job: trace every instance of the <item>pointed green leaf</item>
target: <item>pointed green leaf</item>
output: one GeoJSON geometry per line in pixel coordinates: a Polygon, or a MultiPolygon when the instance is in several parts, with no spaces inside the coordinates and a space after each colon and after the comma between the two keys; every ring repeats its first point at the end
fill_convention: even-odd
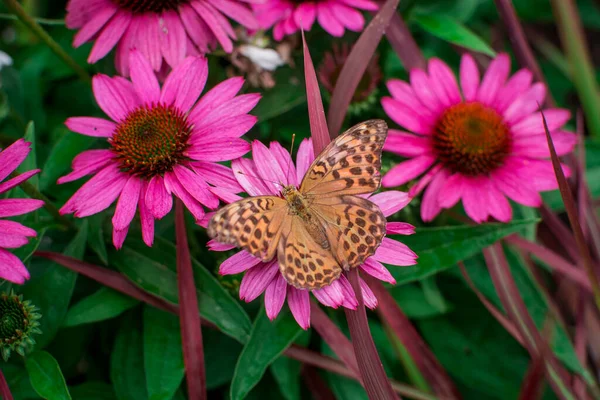
{"type": "Polygon", "coordinates": [[[67,387],[64,378],[57,361],[48,353],[44,351],[38,351],[27,357],[25,363],[30,379],[32,385],[35,391],[42,397],[49,400],[72,400],[67,387]]]}
{"type": "Polygon", "coordinates": [[[171,400],[182,382],[185,370],[182,351],[182,345],[179,321],[178,317],[150,306],[144,306],[143,322],[144,326],[143,333],[144,365],[148,395],[149,400],[171,400]]]}
{"type": "Polygon", "coordinates": [[[130,312],[122,318],[122,323],[117,335],[111,357],[110,375],[113,386],[118,400],[148,400],[146,380],[144,373],[144,361],[143,344],[140,325],[137,313],[130,312]]]}
{"type": "Polygon", "coordinates": [[[66,318],[65,326],[72,326],[106,320],[117,316],[139,303],[139,301],[121,293],[105,287],[103,287],[91,295],[83,299],[73,306],[69,311],[66,318]]]}
{"type": "MultiPolygon", "coordinates": [[[[35,129],[34,121],[30,121],[26,127],[24,138],[27,141],[31,143],[31,151],[27,157],[20,165],[16,170],[20,173],[30,171],[38,168],[37,163],[36,140],[35,129]]],[[[39,190],[39,175],[37,174],[28,179],[28,182],[34,186],[35,188],[39,190]]]]}
{"type": "Polygon", "coordinates": [[[243,399],[261,379],[269,365],[280,356],[282,352],[290,346],[303,331],[295,321],[290,313],[283,313],[274,321],[269,320],[263,308],[256,317],[249,340],[246,344],[238,360],[231,386],[231,400],[243,399]]]}
{"type": "Polygon", "coordinates": [[[519,231],[525,227],[536,224],[538,220],[521,220],[503,224],[495,223],[470,226],[456,226],[436,228],[417,228],[415,235],[403,236],[400,240],[418,254],[418,265],[406,267],[390,267],[390,271],[399,284],[422,279],[454,266],[458,262],[466,259],[478,253],[484,248],[509,235],[519,231]]]}

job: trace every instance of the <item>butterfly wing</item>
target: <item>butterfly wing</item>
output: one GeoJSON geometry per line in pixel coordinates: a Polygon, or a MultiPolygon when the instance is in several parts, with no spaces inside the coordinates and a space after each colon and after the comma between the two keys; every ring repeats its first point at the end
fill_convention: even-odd
{"type": "Polygon", "coordinates": [[[278,263],[283,276],[289,284],[299,289],[319,289],[330,284],[341,275],[342,268],[331,251],[330,245],[326,238],[323,228],[316,220],[306,221],[297,216],[292,216],[291,221],[282,234],[278,247],[278,263]]]}
{"type": "Polygon", "coordinates": [[[217,211],[209,223],[208,230],[208,235],[219,242],[238,246],[264,261],[270,261],[275,255],[277,246],[286,225],[291,223],[286,201],[278,197],[272,196],[257,196],[240,200],[224,207],[217,211]]]}
{"type": "Polygon", "coordinates": [[[300,187],[300,192],[308,197],[312,196],[325,197],[345,195],[355,195],[373,192],[379,188],[381,180],[380,172],[381,164],[381,156],[383,145],[387,136],[387,123],[382,120],[368,120],[349,129],[331,142],[313,162],[303,180],[300,187]]]}
{"type": "Polygon", "coordinates": [[[369,200],[356,196],[347,195],[343,196],[314,198],[311,209],[321,222],[327,235],[327,239],[331,246],[331,251],[340,265],[347,269],[360,266],[366,259],[374,254],[381,243],[386,231],[386,219],[379,207],[369,200]]]}

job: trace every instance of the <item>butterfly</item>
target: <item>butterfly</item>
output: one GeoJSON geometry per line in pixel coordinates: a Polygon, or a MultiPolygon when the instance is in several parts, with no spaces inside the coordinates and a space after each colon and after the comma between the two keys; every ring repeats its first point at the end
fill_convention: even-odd
{"type": "Polygon", "coordinates": [[[219,242],[237,246],[266,262],[271,261],[276,255],[281,273],[288,283],[299,289],[318,289],[330,284],[339,277],[342,271],[357,267],[373,254],[381,243],[386,231],[386,219],[379,207],[369,200],[357,195],[375,192],[380,186],[381,153],[387,134],[387,124],[382,120],[368,120],[349,129],[334,140],[315,158],[298,188],[293,185],[283,185],[279,196],[258,196],[246,198],[223,207],[211,219],[208,226],[208,235],[219,242]]]}

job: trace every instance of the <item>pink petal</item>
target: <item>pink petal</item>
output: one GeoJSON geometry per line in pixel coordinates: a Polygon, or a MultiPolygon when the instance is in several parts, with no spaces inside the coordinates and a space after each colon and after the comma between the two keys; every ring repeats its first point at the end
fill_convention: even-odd
{"type": "Polygon", "coordinates": [[[384,150],[406,157],[410,158],[425,154],[432,151],[431,139],[419,136],[406,132],[393,129],[388,130],[388,136],[384,145],[384,150]]]}
{"type": "Polygon", "coordinates": [[[390,234],[411,235],[415,233],[415,227],[412,225],[407,223],[399,222],[388,222],[386,225],[386,234],[390,234]]]}
{"type": "Polygon", "coordinates": [[[158,103],[160,96],[160,86],[151,65],[142,54],[139,50],[131,50],[129,55],[131,70],[131,80],[134,88],[140,98],[146,104],[158,103]]]}
{"type": "Polygon", "coordinates": [[[319,2],[317,5],[317,19],[322,28],[331,35],[337,37],[341,37],[344,32],[344,26],[337,20],[336,15],[332,12],[327,3],[319,2]]]}
{"type": "MultiPolygon", "coordinates": [[[[518,123],[512,126],[511,130],[515,136],[525,136],[533,134],[545,134],[542,116],[541,112],[536,112],[518,122],[518,123]]],[[[544,117],[548,126],[550,132],[561,128],[569,120],[571,115],[569,111],[565,109],[545,109],[543,112],[544,117]]]]}
{"type": "Polygon", "coordinates": [[[296,179],[297,173],[292,159],[289,152],[280,145],[279,142],[271,142],[269,149],[275,160],[278,162],[281,169],[283,171],[282,182],[287,185],[298,185],[299,183],[296,179]]]}
{"type": "Polygon", "coordinates": [[[512,218],[512,209],[508,201],[504,195],[490,182],[486,191],[488,207],[489,213],[497,220],[501,222],[508,223],[512,218]]]}
{"type": "Polygon", "coordinates": [[[275,194],[279,193],[279,189],[277,192],[272,192],[272,186],[267,187],[264,181],[259,176],[253,161],[249,159],[238,159],[232,161],[232,169],[237,180],[242,187],[249,195],[253,196],[275,194]]]}
{"type": "Polygon", "coordinates": [[[85,183],[63,207],[61,211],[73,200],[73,210],[76,217],[81,218],[95,214],[108,208],[119,196],[128,179],[128,176],[119,172],[116,168],[109,166],[85,183]],[[102,173],[109,170],[107,175],[102,173]]]}
{"type": "Polygon", "coordinates": [[[343,307],[354,310],[358,307],[358,302],[352,287],[345,274],[342,274],[336,282],[338,282],[344,294],[344,300],[343,307]]]}
{"type": "Polygon", "coordinates": [[[369,11],[373,11],[378,10],[379,6],[374,2],[367,0],[340,0],[341,2],[346,4],[352,7],[360,9],[369,11]]]}
{"type": "Polygon", "coordinates": [[[419,179],[415,185],[411,186],[408,193],[409,197],[413,198],[419,195],[421,191],[427,187],[430,183],[432,179],[436,176],[441,169],[443,169],[443,164],[438,163],[430,169],[419,179]]]}
{"type": "Polygon", "coordinates": [[[240,157],[246,154],[250,149],[250,144],[243,139],[235,138],[223,138],[219,139],[213,138],[211,141],[207,140],[202,147],[196,147],[190,148],[183,153],[193,160],[209,161],[213,162],[226,161],[240,157]]]}
{"type": "MultiPolygon", "coordinates": [[[[206,24],[189,4],[183,4],[179,6],[180,13],[179,14],[188,36],[203,54],[209,51],[211,46],[214,41],[214,35],[206,24]]],[[[188,54],[190,49],[188,44],[188,54]]]]}
{"type": "Polygon", "coordinates": [[[388,264],[400,266],[407,266],[416,264],[417,255],[404,244],[386,237],[384,237],[380,246],[373,257],[377,261],[388,264]]]}
{"type": "Polygon", "coordinates": [[[314,148],[311,139],[306,139],[301,142],[297,152],[296,159],[297,182],[301,182],[313,161],[314,161],[314,148]]]}
{"type": "Polygon", "coordinates": [[[343,304],[344,300],[344,293],[342,288],[336,280],[329,285],[317,290],[313,290],[312,293],[317,299],[321,303],[325,305],[333,308],[337,308],[343,304]]]}
{"type": "Polygon", "coordinates": [[[173,10],[164,10],[158,20],[159,32],[159,36],[161,52],[169,66],[175,68],[178,64],[182,62],[186,54],[186,34],[182,23],[177,12],[173,10]]]}
{"type": "Polygon", "coordinates": [[[201,98],[189,115],[188,120],[197,125],[202,125],[204,119],[212,110],[233,99],[243,86],[245,80],[241,77],[235,77],[226,80],[216,85],[201,98]]]}
{"type": "Polygon", "coordinates": [[[285,301],[286,297],[287,287],[287,283],[281,274],[278,274],[271,282],[267,288],[265,292],[265,308],[267,316],[270,320],[274,320],[278,315],[285,301]]]}
{"type": "Polygon", "coordinates": [[[25,214],[38,209],[42,207],[45,203],[41,200],[33,199],[12,199],[0,199],[0,217],[10,217],[25,214]]]}
{"type": "Polygon", "coordinates": [[[211,110],[211,112],[204,116],[200,122],[192,118],[191,113],[189,119],[194,123],[200,123],[207,125],[219,120],[245,114],[254,108],[260,99],[262,97],[257,93],[251,93],[237,96],[230,100],[225,102],[211,110]]]}
{"type": "Polygon", "coordinates": [[[391,274],[387,268],[386,268],[379,262],[370,257],[361,265],[361,269],[366,273],[382,281],[387,282],[395,285],[396,281],[391,274]]]}
{"type": "Polygon", "coordinates": [[[148,184],[144,182],[144,186],[141,193],[138,203],[142,233],[142,237],[145,244],[150,247],[153,245],[154,237],[154,218],[149,209],[147,208],[145,200],[147,193],[147,188],[148,184]]]}
{"type": "MultiPolygon", "coordinates": [[[[117,12],[118,8],[116,6],[108,5],[110,6],[105,6],[96,13],[93,16],[82,28],[75,36],[73,42],[73,46],[76,48],[80,46],[94,37],[108,22],[117,12]]],[[[121,10],[119,13],[123,13],[121,10]]]]}
{"type": "Polygon", "coordinates": [[[122,37],[131,22],[132,16],[130,12],[118,12],[108,23],[97,38],[88,58],[88,62],[92,64],[96,62],[110,52],[122,37]]]}
{"type": "Polygon", "coordinates": [[[538,192],[530,185],[526,185],[524,181],[507,169],[501,169],[491,172],[491,177],[496,187],[509,198],[521,204],[532,207],[539,207],[542,201],[542,200],[538,192]]]}
{"type": "MultiPolygon", "coordinates": [[[[550,158],[550,153],[545,134],[536,134],[536,135],[516,137],[512,147],[512,151],[514,155],[536,158],[550,158]]],[[[557,155],[561,156],[572,152],[578,140],[577,135],[571,132],[558,131],[551,134],[552,139],[557,155]]]]}
{"type": "Polygon", "coordinates": [[[162,59],[159,20],[158,14],[154,13],[148,13],[135,17],[141,19],[137,36],[137,47],[144,56],[150,63],[154,71],[158,71],[161,67],[162,59]]]}
{"type": "Polygon", "coordinates": [[[94,174],[107,166],[113,162],[114,153],[109,150],[97,149],[99,150],[91,150],[85,151],[76,156],[72,163],[73,172],[70,173],[58,179],[56,183],[61,184],[73,181],[90,174],[94,174]]]}
{"type": "Polygon", "coordinates": [[[130,65],[130,61],[129,59],[131,50],[136,48],[138,43],[138,32],[143,19],[138,16],[133,16],[131,21],[125,32],[122,36],[117,45],[115,57],[115,66],[120,75],[125,76],[129,76],[130,65]]]}
{"type": "Polygon", "coordinates": [[[530,87],[533,75],[528,69],[521,69],[511,76],[504,87],[499,92],[496,100],[495,107],[501,113],[517,98],[530,87]]]}
{"type": "Polygon", "coordinates": [[[485,222],[488,218],[489,212],[489,205],[487,202],[487,195],[485,192],[487,189],[486,178],[472,178],[465,181],[467,183],[463,190],[462,199],[463,205],[466,213],[471,219],[477,223],[485,222]]]}
{"type": "Polygon", "coordinates": [[[452,71],[444,62],[437,58],[433,58],[429,62],[428,70],[430,75],[430,80],[437,83],[436,87],[442,89],[444,93],[443,96],[441,91],[437,93],[439,99],[443,100],[443,104],[447,107],[460,103],[462,100],[456,77],[452,71]]]}
{"type": "Polygon", "coordinates": [[[408,196],[408,193],[399,191],[386,191],[384,192],[378,193],[370,197],[369,196],[369,200],[378,205],[382,212],[386,217],[391,215],[397,212],[406,206],[412,199],[412,198],[408,196]]]}
{"type": "Polygon", "coordinates": [[[247,28],[253,30],[259,29],[258,23],[252,12],[245,6],[237,2],[228,0],[219,0],[221,1],[211,3],[213,6],[233,20],[237,22],[247,28]]]}
{"type": "MultiPolygon", "coordinates": [[[[227,251],[236,248],[236,246],[235,245],[225,244],[218,242],[213,239],[212,239],[208,241],[207,246],[211,251],[227,251]]],[[[209,214],[211,219],[215,213],[216,212],[206,213],[205,218],[209,216],[209,214]]]]}
{"type": "Polygon", "coordinates": [[[410,131],[425,135],[430,134],[434,121],[429,118],[416,114],[408,107],[400,103],[400,102],[389,97],[384,97],[381,101],[382,106],[387,115],[396,123],[410,131]]]}
{"type": "Polygon", "coordinates": [[[505,121],[508,125],[513,125],[525,117],[537,110],[544,100],[546,92],[545,85],[541,83],[536,83],[532,86],[513,101],[503,114],[505,121]]]}
{"type": "Polygon", "coordinates": [[[486,105],[493,106],[498,93],[504,85],[510,72],[510,58],[505,54],[499,54],[490,64],[483,78],[477,93],[477,99],[486,105]]]}
{"type": "Polygon", "coordinates": [[[293,287],[288,285],[288,305],[295,319],[301,328],[305,330],[310,327],[310,309],[309,292],[305,290],[299,290],[293,287]]]}
{"type": "Polygon", "coordinates": [[[7,177],[22,163],[31,151],[30,147],[31,143],[27,142],[22,139],[19,139],[0,152],[0,181],[4,180],[7,177]]]}
{"type": "Polygon", "coordinates": [[[464,98],[467,101],[473,101],[475,98],[479,88],[480,74],[474,59],[470,54],[467,53],[462,56],[461,60],[460,69],[460,78],[461,86],[464,98]]]}
{"type": "Polygon", "coordinates": [[[258,173],[258,177],[263,179],[265,185],[270,187],[269,191],[275,193],[281,190],[283,185],[285,185],[285,174],[281,168],[280,163],[275,159],[273,155],[267,147],[256,139],[252,144],[252,153],[255,166],[258,173]]]}
{"type": "Polygon", "coordinates": [[[233,44],[218,19],[216,15],[216,11],[203,2],[199,1],[193,1],[190,5],[195,9],[199,16],[203,19],[225,51],[229,54],[233,49],[233,44]]]}
{"type": "Polygon", "coordinates": [[[135,215],[142,185],[141,180],[135,176],[131,176],[126,183],[120,194],[112,221],[115,230],[123,230],[128,228],[135,215]]]}
{"type": "Polygon", "coordinates": [[[189,193],[198,201],[209,208],[215,209],[219,206],[219,201],[214,194],[210,192],[206,183],[200,176],[196,175],[193,171],[186,167],[176,165],[174,168],[175,175],[181,184],[186,190],[189,193]]]}
{"type": "Polygon", "coordinates": [[[161,219],[169,213],[172,208],[173,202],[172,196],[166,189],[163,176],[156,175],[149,182],[146,194],[145,201],[146,206],[152,215],[157,219],[161,219]]]}
{"type": "Polygon", "coordinates": [[[260,259],[252,255],[246,251],[242,250],[222,262],[219,269],[219,273],[222,275],[229,275],[241,273],[262,263],[260,259]]]}
{"type": "Polygon", "coordinates": [[[428,169],[436,161],[436,157],[431,155],[422,155],[398,164],[389,170],[382,180],[382,185],[385,187],[392,187],[401,185],[417,177],[428,169]]]}
{"type": "Polygon", "coordinates": [[[378,303],[376,297],[369,287],[364,281],[362,278],[359,278],[359,281],[363,299],[364,304],[370,309],[374,309],[376,308],[378,303]]]}
{"type": "Polygon", "coordinates": [[[122,230],[118,230],[113,227],[113,234],[112,236],[113,240],[113,244],[117,250],[120,250],[127,236],[129,228],[129,226],[126,227],[126,228],[122,230]]]}
{"type": "Polygon", "coordinates": [[[225,137],[238,138],[245,134],[254,126],[257,121],[257,117],[246,114],[242,114],[214,121],[209,125],[195,125],[193,128],[192,133],[188,141],[189,144],[193,146],[202,146],[207,139],[221,138],[225,137]]]}
{"type": "Polygon", "coordinates": [[[419,69],[414,69],[410,71],[410,83],[416,95],[424,106],[437,115],[443,110],[443,105],[437,94],[433,89],[433,86],[430,79],[424,71],[419,69]]]}
{"type": "Polygon", "coordinates": [[[188,111],[196,101],[204,88],[208,73],[208,69],[207,60],[203,57],[188,57],[178,66],[171,72],[164,83],[161,95],[161,102],[168,104],[174,104],[179,110],[188,111]]]}
{"type": "Polygon", "coordinates": [[[167,172],[164,176],[164,180],[167,191],[171,192],[181,200],[192,214],[195,218],[197,222],[199,220],[204,216],[205,212],[203,208],[201,203],[192,196],[181,184],[173,172],[167,172]]]}
{"type": "Polygon", "coordinates": [[[421,217],[423,221],[428,222],[434,219],[438,215],[441,210],[440,201],[447,194],[442,191],[443,186],[450,175],[449,171],[445,169],[441,169],[433,178],[424,194],[421,206],[421,217]]]}
{"type": "Polygon", "coordinates": [[[209,162],[195,161],[192,165],[194,171],[209,183],[214,186],[230,190],[234,193],[238,193],[243,190],[236,179],[231,168],[225,166],[220,164],[209,162]]]}
{"type": "Polygon", "coordinates": [[[349,7],[344,5],[340,2],[331,2],[330,5],[331,12],[332,12],[340,23],[346,28],[353,31],[358,32],[362,30],[365,22],[364,18],[361,13],[349,7]]]}
{"type": "Polygon", "coordinates": [[[269,285],[279,273],[279,269],[275,260],[267,263],[262,263],[246,271],[241,283],[239,291],[240,300],[241,299],[247,302],[251,302],[264,292],[269,285]]]}
{"type": "Polygon", "coordinates": [[[13,254],[3,249],[0,249],[0,278],[4,279],[17,284],[23,284],[30,277],[29,273],[24,265],[20,259],[13,254]]]}
{"type": "Polygon", "coordinates": [[[0,194],[8,191],[40,172],[42,170],[36,169],[38,170],[32,170],[21,174],[11,179],[0,184],[0,194]]]}
{"type": "Polygon", "coordinates": [[[135,109],[139,104],[139,100],[135,92],[131,83],[121,78],[110,78],[105,75],[99,74],[93,77],[92,82],[93,91],[98,104],[103,111],[112,119],[117,122],[125,119],[129,112],[135,109]]]}
{"type": "Polygon", "coordinates": [[[65,126],[72,131],[85,135],[95,137],[111,137],[118,125],[113,122],[102,118],[88,117],[70,117],[65,122],[65,126]]]}
{"type": "Polygon", "coordinates": [[[314,22],[316,18],[317,12],[317,6],[313,3],[302,3],[297,6],[294,12],[293,17],[295,24],[299,27],[301,26],[305,31],[310,31],[314,22]]]}
{"type": "MultiPolygon", "coordinates": [[[[462,196],[464,188],[466,185],[465,180],[469,179],[459,173],[455,173],[447,178],[440,190],[441,195],[438,195],[437,202],[439,207],[446,208],[451,208],[459,201],[462,196]]],[[[432,202],[436,200],[432,198],[432,202]]]]}
{"type": "Polygon", "coordinates": [[[0,247],[5,248],[17,248],[27,244],[28,242],[28,237],[35,237],[36,233],[35,230],[26,227],[14,221],[0,221],[0,247]]]}

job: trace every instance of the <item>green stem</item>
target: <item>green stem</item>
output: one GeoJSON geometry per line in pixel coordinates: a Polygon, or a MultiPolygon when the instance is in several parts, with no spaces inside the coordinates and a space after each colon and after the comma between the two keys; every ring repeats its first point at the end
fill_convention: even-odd
{"type": "Polygon", "coordinates": [[[3,0],[9,10],[13,12],[20,21],[24,24],[36,35],[61,59],[71,68],[72,68],[81,79],[86,81],[90,81],[90,76],[73,58],[69,56],[51,36],[41,27],[39,23],[26,12],[16,0],[3,0]]]}
{"type": "Polygon", "coordinates": [[[588,128],[591,136],[596,140],[600,140],[600,113],[597,112],[600,108],[600,94],[582,26],[580,18],[577,12],[576,6],[573,0],[551,0],[562,44],[568,59],[573,80],[585,114],[588,128]]]}
{"type": "MultiPolygon", "coordinates": [[[[31,18],[39,24],[54,26],[65,26],[65,20],[61,19],[55,19],[39,18],[33,17],[31,18]]],[[[16,16],[17,15],[2,13],[0,13],[0,20],[11,20],[15,21],[20,19],[16,16]]]]}

